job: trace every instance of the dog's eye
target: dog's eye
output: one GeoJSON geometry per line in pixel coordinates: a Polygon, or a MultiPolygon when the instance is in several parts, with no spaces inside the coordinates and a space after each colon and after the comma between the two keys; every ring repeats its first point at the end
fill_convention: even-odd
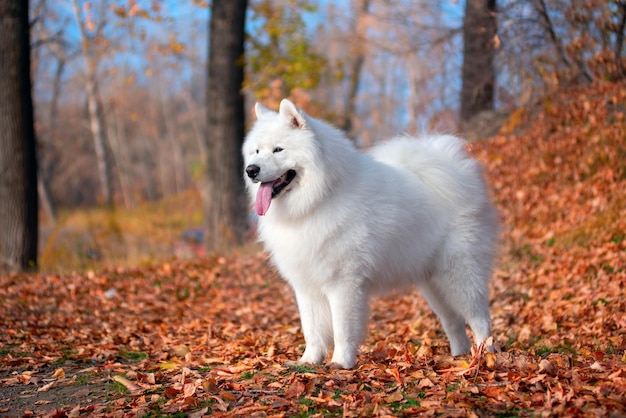
{"type": "Polygon", "coordinates": [[[259,149],[256,149],[255,153],[258,154],[259,153],[259,149]]]}
{"type": "Polygon", "coordinates": [[[283,148],[279,147],[275,147],[273,150],[273,153],[277,153],[283,151],[283,148]]]}

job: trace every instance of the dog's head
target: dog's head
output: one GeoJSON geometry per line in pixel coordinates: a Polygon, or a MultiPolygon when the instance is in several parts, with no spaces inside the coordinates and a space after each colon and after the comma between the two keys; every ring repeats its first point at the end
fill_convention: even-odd
{"type": "Polygon", "coordinates": [[[246,138],[243,146],[244,168],[244,176],[256,213],[262,216],[266,214],[275,200],[274,206],[281,207],[274,210],[282,212],[282,216],[291,216],[303,210],[303,205],[308,204],[306,196],[297,189],[307,186],[307,177],[319,158],[319,144],[309,125],[310,118],[286,98],[280,104],[279,113],[272,111],[257,102],[255,108],[257,120],[246,138]]]}

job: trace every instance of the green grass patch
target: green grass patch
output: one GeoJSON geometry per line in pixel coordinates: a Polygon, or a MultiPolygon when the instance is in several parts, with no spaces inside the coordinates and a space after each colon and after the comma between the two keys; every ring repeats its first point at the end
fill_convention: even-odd
{"type": "Polygon", "coordinates": [[[95,380],[100,378],[99,377],[95,372],[89,372],[87,373],[77,374],[76,377],[76,384],[79,385],[86,385],[91,383],[95,380]]]}
{"type": "Polygon", "coordinates": [[[460,385],[460,383],[454,383],[456,384],[447,385],[446,387],[446,391],[449,392],[453,392],[459,389],[460,385]]]}
{"type": "Polygon", "coordinates": [[[293,364],[290,364],[288,369],[297,373],[303,373],[301,374],[308,373],[315,373],[316,369],[314,367],[304,364],[297,363],[293,364]]]}
{"type": "Polygon", "coordinates": [[[190,296],[190,292],[189,288],[185,287],[184,287],[176,290],[176,297],[179,301],[183,301],[189,298],[190,296]]]}
{"type": "Polygon", "coordinates": [[[342,391],[340,389],[336,389],[332,397],[332,399],[336,400],[341,399],[342,395],[342,391]]]}
{"type": "Polygon", "coordinates": [[[254,377],[255,373],[255,371],[244,371],[243,373],[242,371],[241,378],[243,379],[247,379],[245,380],[251,379],[254,377]]]}
{"type": "Polygon", "coordinates": [[[63,356],[55,360],[50,364],[52,364],[56,366],[65,364],[66,362],[70,360],[71,356],[77,354],[77,352],[74,348],[70,347],[64,347],[61,351],[62,355],[63,356]]]}
{"type": "Polygon", "coordinates": [[[140,361],[145,359],[149,356],[146,353],[138,351],[138,352],[126,350],[124,349],[120,349],[118,353],[119,357],[129,360],[136,361],[140,361]]]}
{"type": "Polygon", "coordinates": [[[109,391],[111,396],[116,397],[121,397],[130,394],[130,391],[122,384],[114,380],[108,382],[107,387],[108,391],[109,391]]]}
{"type": "Polygon", "coordinates": [[[552,350],[548,347],[547,346],[542,344],[542,345],[537,346],[534,350],[536,356],[542,357],[546,356],[551,353],[552,353],[552,350]]]}
{"type": "Polygon", "coordinates": [[[311,407],[315,405],[315,402],[312,400],[308,398],[303,397],[299,399],[298,398],[297,404],[307,406],[307,407],[311,407]]]}
{"type": "Polygon", "coordinates": [[[174,412],[176,413],[168,412],[164,412],[158,407],[154,407],[143,414],[142,413],[142,417],[147,418],[163,418],[168,417],[179,418],[183,418],[187,416],[187,414],[183,412],[174,412]]]}
{"type": "Polygon", "coordinates": [[[549,347],[544,344],[539,344],[534,350],[535,355],[541,357],[545,357],[550,354],[562,354],[576,356],[577,352],[574,347],[568,344],[560,344],[553,347],[549,347]]]}

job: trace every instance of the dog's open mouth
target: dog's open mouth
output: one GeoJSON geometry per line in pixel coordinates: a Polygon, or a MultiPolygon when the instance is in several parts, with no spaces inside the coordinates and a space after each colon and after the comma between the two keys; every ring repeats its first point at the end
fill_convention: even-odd
{"type": "Polygon", "coordinates": [[[276,197],[293,181],[296,176],[296,170],[289,170],[276,180],[269,182],[261,183],[257,192],[255,204],[255,211],[259,216],[263,216],[269,208],[271,203],[271,199],[276,197]]]}

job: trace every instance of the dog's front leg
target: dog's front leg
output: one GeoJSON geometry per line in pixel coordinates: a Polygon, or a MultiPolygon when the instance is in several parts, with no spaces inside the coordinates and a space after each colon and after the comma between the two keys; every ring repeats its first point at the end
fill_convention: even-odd
{"type": "Polygon", "coordinates": [[[305,351],[299,362],[319,364],[324,361],[328,353],[329,348],[332,342],[333,335],[330,308],[328,302],[324,296],[319,293],[312,293],[311,289],[301,290],[295,289],[296,297],[301,318],[301,323],[306,345],[305,351]]]}
{"type": "Polygon", "coordinates": [[[356,285],[357,281],[348,281],[335,285],[327,291],[332,317],[334,348],[331,366],[349,369],[355,365],[360,344],[364,341],[369,316],[368,295],[360,286],[356,285]]]}

